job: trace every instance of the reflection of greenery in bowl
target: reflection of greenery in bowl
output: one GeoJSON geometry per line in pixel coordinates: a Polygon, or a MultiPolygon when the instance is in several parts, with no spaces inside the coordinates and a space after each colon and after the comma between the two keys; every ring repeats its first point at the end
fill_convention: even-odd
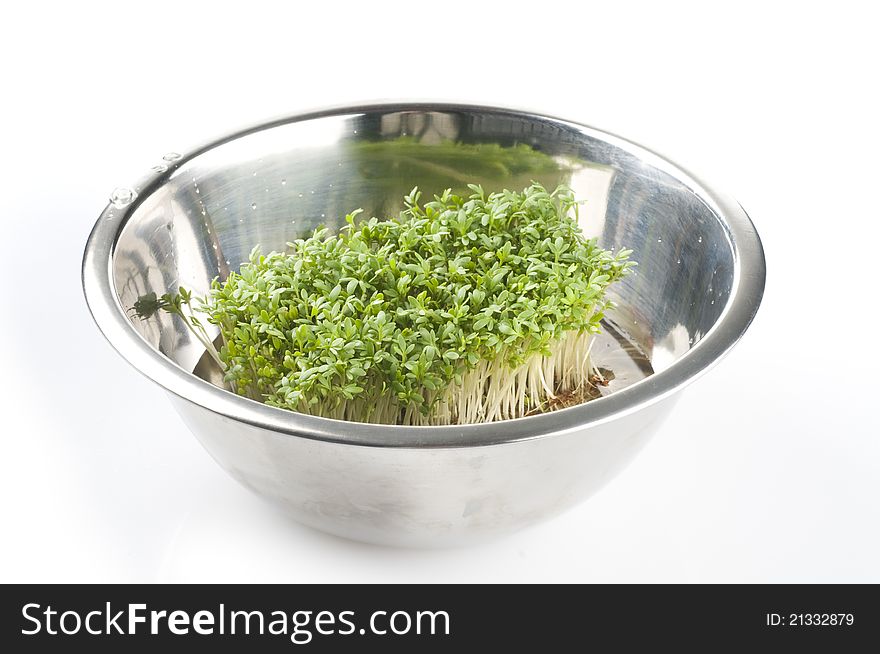
{"type": "Polygon", "coordinates": [[[416,186],[428,197],[450,188],[455,192],[467,193],[467,184],[479,184],[488,192],[504,189],[521,190],[535,180],[549,189],[570,181],[572,166],[563,160],[558,160],[523,143],[505,148],[496,143],[465,143],[445,141],[435,145],[425,145],[413,137],[404,136],[391,140],[348,142],[346,153],[353,164],[357,175],[371,183],[377,197],[387,198],[394,204],[386,203],[375,211],[381,214],[392,214],[400,210],[399,199],[416,186]]]}

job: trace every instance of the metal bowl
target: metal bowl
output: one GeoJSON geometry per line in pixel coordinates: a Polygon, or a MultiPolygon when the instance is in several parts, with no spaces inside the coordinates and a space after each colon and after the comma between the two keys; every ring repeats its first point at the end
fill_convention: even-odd
{"type": "Polygon", "coordinates": [[[83,256],[83,286],[92,315],[108,340],[134,367],[167,390],[175,408],[208,452],[241,484],[281,505],[295,520],[334,534],[363,541],[410,546],[439,546],[474,541],[536,523],[590,496],[631,461],[670,409],[678,392],[722,357],[744,333],[760,305],[765,279],[765,262],[759,237],[742,207],[673,163],[622,138],[576,123],[522,111],[455,104],[399,103],[339,108],[287,117],[231,134],[186,154],[167,153],[136,187],[116,190],[92,231],[83,256]],[[386,215],[398,209],[401,197],[416,184],[429,193],[479,180],[487,190],[525,187],[532,178],[550,186],[565,181],[587,202],[581,214],[585,230],[605,247],[633,249],[638,271],[615,286],[618,309],[607,316],[607,328],[625,336],[654,373],[597,400],[555,412],[496,423],[446,427],[401,427],[343,422],[292,413],[237,396],[192,373],[205,351],[177,318],[166,314],[140,321],[129,311],[141,295],[177,290],[179,284],[203,293],[212,279],[237,268],[256,244],[267,252],[309,232],[320,224],[337,225],[346,212],[361,206],[368,215],[386,215]]]}

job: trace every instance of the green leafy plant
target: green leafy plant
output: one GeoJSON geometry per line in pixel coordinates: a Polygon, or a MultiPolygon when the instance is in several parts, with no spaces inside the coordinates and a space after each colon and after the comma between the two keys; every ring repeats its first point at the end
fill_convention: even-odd
{"type": "Polygon", "coordinates": [[[627,274],[630,250],[606,251],[584,236],[577,220],[578,203],[570,189],[561,185],[551,192],[535,182],[521,193],[506,190],[489,194],[472,184],[467,198],[448,191],[423,204],[417,188],[407,196],[399,217],[359,219],[357,210],[346,217],[347,225],[336,233],[320,228],[310,237],[289,244],[290,252],[263,254],[255,247],[248,262],[224,281],[215,280],[208,296],[194,309],[191,294],[185,290],[144,303],[139,316],[161,309],[180,315],[225,371],[225,378],[239,394],[293,411],[339,419],[390,424],[431,425],[474,423],[514,418],[557,406],[561,394],[579,398],[591,383],[590,347],[609,302],[604,294],[609,284],[627,274]],[[216,352],[195,310],[219,327],[223,343],[216,352]]]}

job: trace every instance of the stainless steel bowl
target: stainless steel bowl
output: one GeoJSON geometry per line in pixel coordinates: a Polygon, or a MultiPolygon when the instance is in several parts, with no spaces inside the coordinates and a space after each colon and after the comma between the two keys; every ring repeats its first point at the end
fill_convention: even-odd
{"type": "Polygon", "coordinates": [[[678,392],[722,357],[744,333],[759,306],[765,282],[765,264],[760,239],[742,207],[673,163],[622,138],[576,123],[516,110],[453,104],[400,103],[338,108],[288,117],[240,131],[181,156],[171,152],[155,162],[153,172],[131,189],[117,189],[90,234],[83,261],[83,283],[90,310],[106,338],[134,367],[166,389],[179,414],[208,451],[238,482],[282,506],[295,520],[347,538],[407,546],[443,546],[481,539],[536,523],[590,496],[632,460],[670,409],[678,392]],[[212,279],[238,267],[253,246],[277,250],[321,224],[337,225],[346,212],[358,207],[375,216],[395,211],[402,196],[416,183],[428,193],[477,179],[487,190],[524,187],[532,178],[550,184],[566,181],[587,203],[582,213],[586,230],[606,247],[632,247],[639,269],[615,287],[618,309],[608,317],[609,326],[628,337],[654,369],[653,375],[600,399],[560,411],[500,423],[447,427],[404,427],[349,423],[286,412],[232,394],[192,374],[204,351],[177,319],[167,314],[141,321],[129,311],[139,296],[185,287],[204,292],[212,279]]]}

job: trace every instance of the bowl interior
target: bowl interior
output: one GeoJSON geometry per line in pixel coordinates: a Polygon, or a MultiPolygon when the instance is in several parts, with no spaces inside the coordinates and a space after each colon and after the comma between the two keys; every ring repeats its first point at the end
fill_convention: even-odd
{"type": "MultiPolygon", "coordinates": [[[[287,242],[311,233],[317,225],[340,226],[346,213],[361,207],[366,215],[387,216],[400,210],[402,196],[418,185],[427,196],[449,187],[465,191],[468,183],[480,183],[486,191],[526,187],[532,179],[549,186],[567,183],[585,203],[579,215],[586,233],[607,248],[631,248],[637,271],[614,286],[612,295],[619,307],[608,316],[609,326],[621,331],[656,373],[670,366],[696,345],[720,318],[734,288],[736,255],[727,227],[694,190],[639,150],[614,137],[562,121],[497,109],[413,107],[405,110],[386,108],[346,111],[281,122],[231,138],[161,167],[140,186],[143,190],[119,235],[112,252],[112,282],[121,309],[129,309],[143,294],[172,292],[182,285],[202,294],[214,279],[237,269],[257,244],[265,252],[284,249],[287,242]]],[[[161,313],[148,321],[130,317],[132,327],[154,348],[189,372],[205,352],[177,318],[161,313]]]]}

